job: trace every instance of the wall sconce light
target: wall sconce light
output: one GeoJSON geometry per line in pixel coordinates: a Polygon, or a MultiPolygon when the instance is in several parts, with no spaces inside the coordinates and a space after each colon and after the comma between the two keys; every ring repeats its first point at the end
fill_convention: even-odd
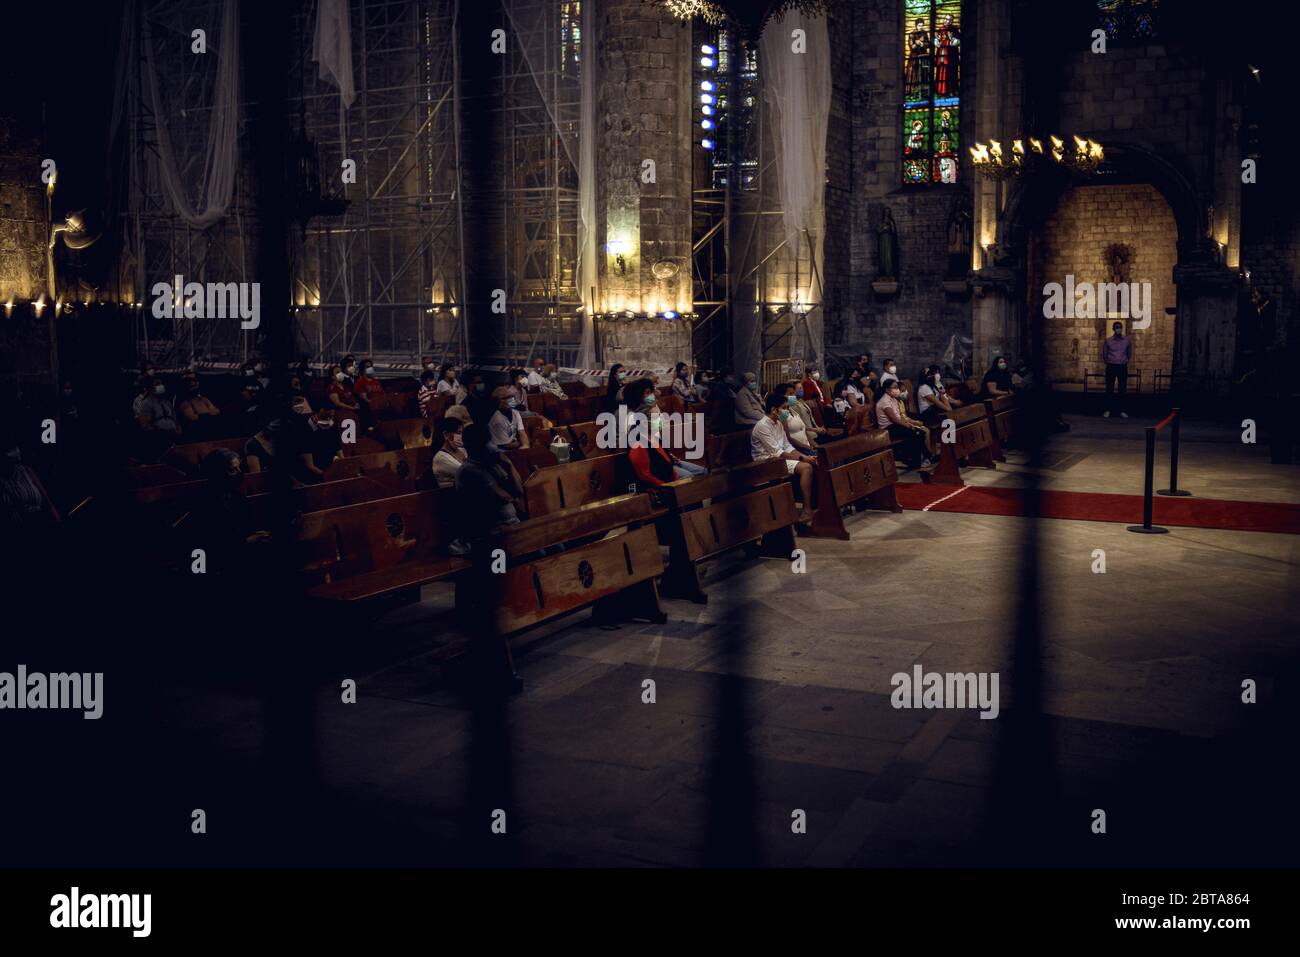
{"type": "Polygon", "coordinates": [[[615,240],[607,243],[607,251],[614,259],[615,265],[619,276],[626,276],[626,256],[629,250],[626,242],[622,240],[615,240]]]}

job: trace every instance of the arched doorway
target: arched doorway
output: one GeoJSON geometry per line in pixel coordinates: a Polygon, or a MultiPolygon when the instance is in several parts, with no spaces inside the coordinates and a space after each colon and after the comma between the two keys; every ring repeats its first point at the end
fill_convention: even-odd
{"type": "Polygon", "coordinates": [[[1063,282],[1072,273],[1077,281],[1105,282],[1122,252],[1109,247],[1132,247],[1127,266],[1129,281],[1152,282],[1152,337],[1141,358],[1152,370],[1197,371],[1198,362],[1208,354],[1212,338],[1219,353],[1225,351],[1222,316],[1233,293],[1231,272],[1218,263],[1216,244],[1207,236],[1207,215],[1187,177],[1166,160],[1140,146],[1107,143],[1107,161],[1095,175],[1082,182],[1064,175],[1041,174],[1010,181],[993,251],[994,269],[985,269],[986,320],[981,323],[977,304],[975,354],[986,356],[995,351],[1025,355],[1060,374],[1063,381],[1080,381],[1091,353],[1099,351],[1099,336],[1085,328],[1049,328],[1043,314],[1043,287],[1046,281],[1063,282]],[[988,329],[997,341],[980,342],[980,328],[988,329]]]}
{"type": "Polygon", "coordinates": [[[1100,347],[1115,321],[1122,323],[1133,344],[1131,371],[1134,387],[1150,390],[1156,373],[1168,374],[1174,367],[1176,290],[1173,279],[1177,256],[1177,226],[1172,210],[1159,191],[1147,183],[1080,184],[1066,189],[1041,226],[1032,231],[1028,247],[1026,303],[1029,356],[1043,368],[1048,380],[1059,386],[1083,386],[1086,374],[1101,372],[1100,347]],[[1126,286],[1125,302],[1107,301],[1107,286],[1126,286]],[[1049,289],[1067,307],[1050,315],[1045,307],[1050,301],[1049,289]],[[1076,290],[1089,297],[1091,310],[1073,309],[1076,290]]]}

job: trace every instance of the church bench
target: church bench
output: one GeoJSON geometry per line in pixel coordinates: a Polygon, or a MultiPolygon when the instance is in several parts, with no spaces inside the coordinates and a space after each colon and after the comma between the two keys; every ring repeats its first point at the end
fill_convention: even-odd
{"type": "Polygon", "coordinates": [[[371,413],[377,421],[382,420],[392,420],[419,417],[419,405],[415,393],[386,392],[371,399],[370,404],[371,413]]]}
{"type": "Polygon", "coordinates": [[[547,391],[539,394],[540,404],[540,409],[534,409],[533,402],[533,396],[529,396],[529,408],[539,412],[558,426],[566,425],[572,422],[573,407],[569,398],[563,399],[547,391]]]}
{"type": "Polygon", "coordinates": [[[546,416],[545,399],[548,394],[538,391],[530,391],[526,396],[526,403],[528,410],[543,416],[546,416]]]}
{"type": "Polygon", "coordinates": [[[639,617],[662,623],[667,617],[659,608],[656,580],[664,571],[662,553],[653,520],[664,511],[654,506],[648,494],[623,495],[542,516],[499,530],[489,543],[487,551],[500,547],[507,555],[507,569],[494,584],[494,621],[497,634],[508,636],[592,605],[594,622],[607,623],[639,617]],[[583,540],[587,542],[550,555],[537,554],[545,546],[583,540]],[[625,526],[627,531],[590,541],[595,537],[625,526]]]}
{"type": "Polygon", "coordinates": [[[375,435],[389,450],[412,449],[431,445],[433,438],[433,426],[429,419],[417,417],[376,422],[375,435]]]}
{"type": "Polygon", "coordinates": [[[302,514],[295,523],[293,535],[308,596],[335,601],[363,601],[414,589],[432,582],[449,579],[470,568],[468,560],[446,554],[451,534],[443,517],[453,510],[454,489],[419,492],[302,514]]]}
{"type": "Polygon", "coordinates": [[[572,399],[568,400],[569,422],[587,422],[594,421],[600,413],[606,411],[603,393],[599,395],[572,399]]]}
{"type": "Polygon", "coordinates": [[[539,445],[526,448],[509,449],[501,450],[502,454],[512,463],[522,479],[526,479],[530,475],[539,469],[559,464],[554,454],[547,445],[539,445]]]}
{"type": "Polygon", "coordinates": [[[570,442],[574,452],[579,453],[582,458],[591,458],[616,454],[624,450],[617,448],[601,448],[597,440],[602,427],[596,422],[582,422],[568,425],[566,438],[570,442]]]}
{"type": "Polygon", "coordinates": [[[221,449],[228,449],[241,455],[247,437],[242,438],[232,438],[194,443],[186,443],[174,445],[162,456],[161,464],[170,465],[186,474],[196,474],[200,469],[203,459],[212,452],[221,449]]]}
{"type": "MultiPolygon", "coordinates": [[[[289,513],[295,515],[343,507],[411,493],[415,491],[413,483],[406,487],[390,473],[384,471],[367,476],[292,488],[289,493],[289,513]]],[[[267,528],[272,522],[279,504],[274,492],[263,492],[247,496],[252,511],[256,528],[267,528]]]]}
{"type": "Polygon", "coordinates": [[[935,430],[939,437],[940,460],[930,477],[934,483],[960,486],[964,484],[960,474],[960,463],[964,461],[971,465],[977,465],[990,469],[995,469],[994,448],[990,422],[984,405],[976,403],[956,408],[945,416],[935,430]],[[956,425],[955,442],[943,442],[944,422],[950,419],[956,425]]]}
{"type": "Polygon", "coordinates": [[[795,547],[795,501],[790,476],[784,460],[769,460],[675,481],[652,489],[651,494],[669,508],[670,514],[659,522],[660,536],[669,545],[669,565],[661,584],[665,596],[682,597],[702,604],[708,600],[701,586],[699,563],[735,548],[745,546],[767,556],[789,559],[795,547]]]}
{"type": "Polygon", "coordinates": [[[586,460],[577,460],[538,469],[524,479],[524,496],[530,519],[606,498],[626,490],[617,486],[627,473],[621,456],[609,455],[586,460]]]}
{"type": "Polygon", "coordinates": [[[711,470],[741,466],[752,462],[751,445],[752,426],[729,432],[709,435],[705,443],[706,454],[705,458],[706,466],[711,470]]]}
{"type": "Polygon", "coordinates": [[[432,462],[433,450],[428,445],[409,449],[377,452],[336,459],[325,470],[324,481],[329,482],[343,479],[374,475],[386,470],[399,481],[418,484],[424,480],[432,462]]]}
{"type": "Polygon", "coordinates": [[[1003,451],[1013,437],[1018,410],[1018,402],[1016,396],[1000,396],[982,400],[989,421],[995,460],[1006,461],[1003,451]]]}
{"type": "Polygon", "coordinates": [[[341,408],[334,408],[336,426],[340,437],[340,450],[344,456],[349,457],[387,451],[385,443],[362,430],[358,412],[341,408]],[[343,437],[349,433],[354,439],[351,443],[343,441],[343,437]]]}
{"type": "Polygon", "coordinates": [[[900,387],[906,392],[905,405],[905,410],[908,416],[915,419],[919,419],[918,402],[914,385],[910,379],[900,379],[900,387]]]}
{"type": "Polygon", "coordinates": [[[538,415],[523,417],[524,431],[528,438],[530,445],[548,445],[553,437],[553,431],[550,421],[544,415],[538,415]]]}
{"type": "Polygon", "coordinates": [[[860,433],[819,446],[817,454],[816,483],[818,507],[809,531],[812,536],[846,540],[851,537],[844,525],[842,513],[846,507],[865,504],[873,508],[899,512],[902,508],[898,505],[894,487],[897,481],[897,470],[888,432],[881,430],[860,433]]]}
{"type": "Polygon", "coordinates": [[[161,464],[132,466],[128,467],[126,473],[126,485],[131,488],[140,488],[167,485],[184,482],[191,477],[181,470],[171,465],[161,464]]]}

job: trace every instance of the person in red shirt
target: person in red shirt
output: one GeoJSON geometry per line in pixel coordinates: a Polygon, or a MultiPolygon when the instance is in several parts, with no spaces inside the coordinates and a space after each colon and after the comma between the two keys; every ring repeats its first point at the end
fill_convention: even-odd
{"type": "Polygon", "coordinates": [[[341,366],[335,365],[329,368],[329,383],[327,389],[327,399],[334,407],[355,411],[358,406],[356,399],[347,383],[345,374],[341,366]]]}
{"type": "Polygon", "coordinates": [[[384,390],[381,382],[374,375],[374,366],[372,360],[366,359],[361,362],[361,373],[354,383],[352,391],[357,398],[368,403],[373,398],[383,394],[384,390]]]}
{"type": "Polygon", "coordinates": [[[633,481],[640,486],[660,486],[673,481],[704,474],[706,470],[692,463],[680,461],[663,447],[656,431],[662,421],[653,382],[649,378],[635,381],[624,389],[624,397],[630,413],[639,411],[649,420],[652,436],[649,447],[639,442],[632,445],[627,454],[633,481]]]}
{"type": "Polygon", "coordinates": [[[805,368],[805,377],[801,384],[804,394],[804,400],[808,402],[815,402],[824,409],[831,408],[831,403],[822,382],[820,373],[815,366],[810,365],[805,368]]]}

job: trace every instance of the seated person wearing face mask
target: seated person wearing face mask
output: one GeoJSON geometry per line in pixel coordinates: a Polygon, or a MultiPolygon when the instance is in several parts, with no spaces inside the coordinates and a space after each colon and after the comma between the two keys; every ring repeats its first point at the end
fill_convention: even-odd
{"type": "Polygon", "coordinates": [[[329,368],[329,383],[327,387],[326,397],[329,404],[336,408],[354,411],[358,408],[358,404],[348,384],[346,375],[341,366],[335,364],[329,368]]]}
{"type": "Polygon", "coordinates": [[[920,378],[921,384],[917,390],[918,410],[922,422],[932,427],[938,427],[947,413],[962,405],[960,401],[949,396],[943,383],[940,367],[932,365],[923,370],[920,378]]]}
{"type": "Polygon", "coordinates": [[[880,378],[880,384],[883,385],[891,381],[900,381],[900,397],[906,408],[906,403],[909,394],[907,389],[903,388],[900,380],[897,374],[897,367],[896,363],[893,359],[887,358],[884,363],[884,372],[880,378]]]}
{"type": "Polygon", "coordinates": [[[877,397],[875,411],[877,426],[888,431],[892,440],[902,443],[897,448],[898,457],[910,467],[918,467],[928,460],[925,443],[928,432],[924,424],[907,416],[902,406],[901,389],[897,378],[882,384],[881,394],[877,397]]]}
{"type": "Polygon", "coordinates": [[[445,417],[438,421],[434,444],[436,450],[430,468],[439,488],[455,488],[456,477],[467,457],[463,444],[462,425],[457,418],[445,417]]]}
{"type": "Polygon", "coordinates": [[[522,418],[517,408],[518,400],[511,386],[499,386],[493,392],[492,396],[496,403],[496,408],[488,422],[488,444],[494,453],[504,449],[529,448],[529,440],[523,424],[522,418]]]}
{"type": "Polygon", "coordinates": [[[272,469],[276,464],[276,458],[280,451],[277,447],[283,423],[279,413],[272,413],[265,420],[263,427],[245,442],[243,449],[244,462],[247,472],[256,473],[272,469]]]}
{"type": "Polygon", "coordinates": [[[1013,388],[1007,360],[1004,356],[998,356],[984,377],[982,384],[984,397],[994,397],[1013,394],[1013,388]]]}
{"type": "Polygon", "coordinates": [[[534,356],[531,366],[527,375],[527,386],[540,389],[544,387],[546,380],[545,369],[547,364],[542,356],[534,356]]]}
{"type": "Polygon", "coordinates": [[[420,416],[427,418],[430,414],[430,406],[435,397],[439,394],[439,388],[441,384],[433,371],[427,370],[420,374],[420,386],[417,393],[417,398],[420,416]]]}
{"type": "Polygon", "coordinates": [[[787,469],[800,491],[802,501],[798,504],[800,521],[812,521],[813,482],[815,458],[800,452],[793,447],[788,438],[785,423],[792,415],[783,396],[775,392],[766,399],[764,417],[751,429],[751,456],[755,463],[777,458],[785,460],[787,469]]]}
{"type": "Polygon", "coordinates": [[[629,404],[629,428],[627,461],[631,474],[631,480],[640,487],[662,485],[668,482],[704,474],[707,470],[700,466],[679,459],[661,445],[664,438],[662,413],[657,404],[654,383],[648,379],[640,379],[628,385],[625,390],[625,397],[629,404]],[[639,412],[646,417],[645,430],[646,441],[642,441],[636,421],[632,419],[632,412],[639,412]]]}
{"type": "Polygon", "coordinates": [[[816,456],[816,444],[805,423],[796,410],[798,400],[793,391],[793,385],[786,383],[775,386],[774,393],[786,402],[785,409],[791,414],[782,420],[790,443],[798,451],[809,456],[816,456]]]}
{"type": "Polygon", "coordinates": [[[523,512],[522,482],[512,464],[491,448],[489,430],[475,424],[464,430],[465,460],[456,474],[456,518],[459,539],[472,546],[502,525],[518,523],[523,512]]]}
{"type": "Polygon", "coordinates": [[[802,381],[793,386],[795,401],[791,408],[802,421],[806,432],[809,437],[816,441],[827,434],[827,430],[819,425],[817,419],[807,398],[802,381]]]}
{"type": "Polygon", "coordinates": [[[539,414],[528,408],[527,398],[529,386],[529,376],[523,369],[515,369],[510,371],[511,379],[511,388],[516,400],[515,408],[521,417],[535,416],[539,414]]]}
{"type": "Polygon", "coordinates": [[[550,394],[560,399],[565,399],[568,397],[558,382],[558,373],[555,364],[547,364],[542,371],[543,382],[540,387],[540,391],[550,394]]]}
{"type": "Polygon", "coordinates": [[[218,427],[219,408],[203,393],[197,374],[193,372],[187,372],[184,378],[184,391],[177,408],[187,434],[192,438],[204,435],[213,435],[218,427]]]}
{"type": "Polygon", "coordinates": [[[436,381],[436,393],[440,395],[450,393],[453,397],[452,401],[456,403],[463,402],[468,392],[462,385],[458,378],[458,370],[454,364],[449,363],[442,366],[436,381]]]}
{"type": "Polygon", "coordinates": [[[293,477],[302,483],[309,484],[323,481],[325,469],[338,457],[340,449],[338,434],[334,429],[334,409],[328,406],[313,412],[304,397],[296,397],[293,402],[294,424],[287,441],[291,446],[290,459],[293,463],[293,477]]]}
{"type": "Polygon", "coordinates": [[[171,399],[166,397],[166,387],[162,380],[155,377],[148,382],[148,392],[139,403],[138,422],[142,430],[170,433],[178,436],[181,430],[171,399]]]}
{"type": "Polygon", "coordinates": [[[364,359],[360,367],[360,375],[356,380],[352,388],[353,393],[360,401],[367,402],[383,394],[384,390],[382,384],[374,374],[374,364],[370,359],[364,359]]]}
{"type": "Polygon", "coordinates": [[[756,375],[752,372],[745,373],[743,386],[737,393],[735,399],[735,422],[738,427],[752,428],[764,419],[764,411],[756,375]]]}

